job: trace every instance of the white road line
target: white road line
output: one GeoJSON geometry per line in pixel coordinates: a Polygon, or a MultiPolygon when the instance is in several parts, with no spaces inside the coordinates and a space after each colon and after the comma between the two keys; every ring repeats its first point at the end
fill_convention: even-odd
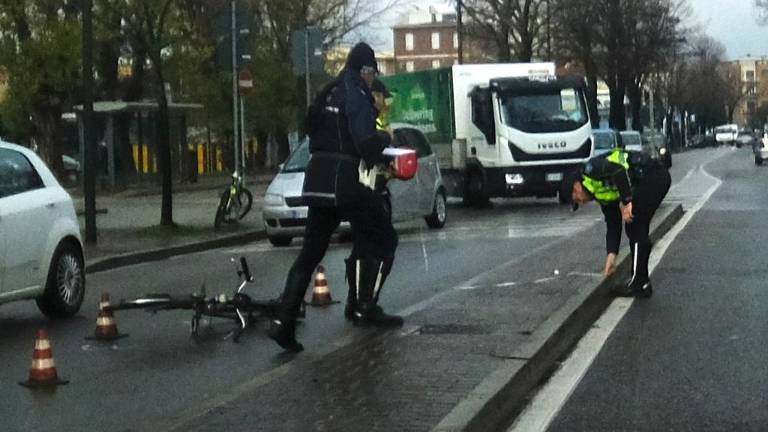
{"type": "Polygon", "coordinates": [[[425,273],[429,273],[429,261],[425,243],[424,235],[422,234],[421,233],[420,237],[423,256],[424,260],[425,268],[425,273]]]}
{"type": "MultiPolygon", "coordinates": [[[[538,393],[507,432],[545,432],[588,370],[610,335],[630,308],[634,299],[616,298],[589,332],[580,340],[575,349],[558,370],[538,393]]],[[[671,244],[693,217],[708,201],[713,193],[721,186],[722,181],[706,172],[702,165],[698,170],[704,175],[716,181],[691,210],[687,212],[663,238],[655,244],[649,262],[649,273],[654,270],[671,244]]]]}

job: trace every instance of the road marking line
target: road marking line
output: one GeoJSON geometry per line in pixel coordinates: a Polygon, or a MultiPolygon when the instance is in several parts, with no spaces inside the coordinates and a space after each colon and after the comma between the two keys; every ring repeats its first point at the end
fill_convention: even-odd
{"type": "MultiPolygon", "coordinates": [[[[609,337],[634,302],[633,298],[616,298],[599,319],[596,324],[578,343],[576,348],[562,364],[560,368],[536,395],[508,430],[508,432],[545,432],[558,414],[589,369],[609,337]]],[[[701,164],[697,170],[715,181],[694,207],[683,216],[654,246],[649,262],[649,273],[653,272],[671,244],[687,225],[692,218],[708,201],[712,195],[722,184],[722,180],[709,174],[701,164]]]]}

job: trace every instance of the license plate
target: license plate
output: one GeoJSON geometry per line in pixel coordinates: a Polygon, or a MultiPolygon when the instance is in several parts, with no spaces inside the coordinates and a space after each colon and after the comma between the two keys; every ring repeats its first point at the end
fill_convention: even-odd
{"type": "Polygon", "coordinates": [[[561,181],[563,177],[562,173],[558,173],[550,173],[546,174],[546,180],[551,182],[560,181],[561,181]]]}

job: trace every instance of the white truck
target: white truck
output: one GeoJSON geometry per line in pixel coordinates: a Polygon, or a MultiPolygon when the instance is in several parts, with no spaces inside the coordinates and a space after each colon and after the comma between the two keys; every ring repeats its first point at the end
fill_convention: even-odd
{"type": "Polygon", "coordinates": [[[399,74],[381,77],[394,97],[390,113],[392,121],[411,123],[420,127],[432,142],[451,195],[462,196],[468,205],[482,206],[492,197],[513,197],[524,196],[553,197],[559,193],[563,203],[570,191],[563,187],[562,181],[567,172],[587,160],[593,153],[592,131],[585,96],[585,81],[580,77],[556,77],[554,63],[525,63],[521,64],[497,64],[455,65],[450,68],[399,74]]]}

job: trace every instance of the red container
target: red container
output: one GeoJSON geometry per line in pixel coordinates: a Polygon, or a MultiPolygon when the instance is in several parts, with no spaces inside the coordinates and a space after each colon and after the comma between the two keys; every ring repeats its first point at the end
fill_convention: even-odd
{"type": "Polygon", "coordinates": [[[383,154],[390,156],[394,159],[392,163],[394,177],[403,180],[408,180],[414,177],[418,168],[418,159],[415,151],[410,149],[388,148],[384,150],[383,154]]]}

